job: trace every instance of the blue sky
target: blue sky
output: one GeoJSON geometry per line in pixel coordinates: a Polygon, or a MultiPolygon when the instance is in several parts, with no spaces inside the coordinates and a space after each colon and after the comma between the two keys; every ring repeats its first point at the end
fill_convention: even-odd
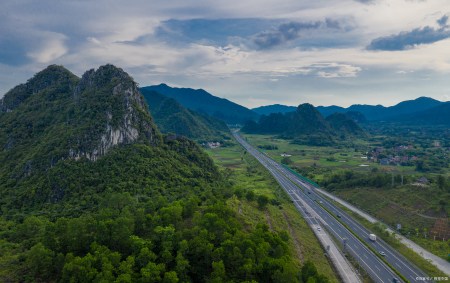
{"type": "Polygon", "coordinates": [[[136,0],[132,1],[114,0],[68,0],[64,1],[46,0],[3,0],[0,16],[0,97],[17,84],[22,83],[49,64],[63,65],[79,76],[87,70],[110,62],[124,69],[142,86],[163,83],[173,86],[199,88],[249,107],[278,103],[292,105],[308,102],[317,105],[383,104],[392,105],[404,100],[427,96],[443,101],[450,99],[450,0],[257,0],[236,1],[178,0],[136,0]]]}

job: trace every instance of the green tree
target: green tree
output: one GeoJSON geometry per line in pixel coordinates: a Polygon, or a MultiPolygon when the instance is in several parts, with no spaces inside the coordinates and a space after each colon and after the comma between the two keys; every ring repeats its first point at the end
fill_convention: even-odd
{"type": "Polygon", "coordinates": [[[220,283],[225,282],[226,277],[226,273],[224,264],[222,260],[218,262],[212,262],[212,268],[213,270],[210,276],[210,278],[209,282],[212,283],[220,283]]]}
{"type": "Polygon", "coordinates": [[[444,176],[442,175],[438,175],[437,180],[437,182],[438,188],[443,190],[444,188],[445,190],[446,181],[444,176]]]}
{"type": "Polygon", "coordinates": [[[246,194],[246,199],[249,201],[253,201],[255,198],[255,193],[251,190],[249,190],[246,194]]]}
{"type": "Polygon", "coordinates": [[[158,264],[151,262],[149,262],[145,267],[141,269],[141,275],[143,282],[147,282],[151,283],[156,282],[160,282],[162,278],[161,277],[161,276],[165,270],[165,268],[164,264],[158,264]]]}
{"type": "Polygon", "coordinates": [[[26,255],[26,265],[30,270],[31,275],[36,279],[40,279],[46,281],[50,279],[55,271],[53,265],[54,264],[53,259],[56,253],[46,248],[42,243],[38,243],[30,249],[26,255]]]}
{"type": "MultiPolygon", "coordinates": [[[[308,260],[308,261],[305,262],[301,270],[301,275],[303,282],[310,282],[308,281],[310,278],[314,278],[317,274],[317,270],[313,262],[312,262],[308,260]]],[[[315,280],[315,278],[313,282],[317,282],[315,280]]]]}
{"type": "Polygon", "coordinates": [[[165,272],[162,282],[165,283],[175,283],[179,282],[179,279],[176,272],[174,271],[168,271],[170,272],[165,272]]]}
{"type": "Polygon", "coordinates": [[[281,163],[287,165],[289,165],[293,163],[292,159],[290,157],[286,156],[282,158],[281,163]]]}
{"type": "Polygon", "coordinates": [[[92,282],[96,277],[98,273],[95,267],[95,260],[92,254],[88,253],[85,257],[81,258],[82,257],[75,257],[71,254],[66,255],[66,262],[63,269],[62,276],[62,280],[60,281],[67,282],[92,282]]]}
{"type": "Polygon", "coordinates": [[[267,205],[269,202],[269,198],[265,195],[259,195],[257,198],[257,202],[260,209],[264,209],[267,205]]]}

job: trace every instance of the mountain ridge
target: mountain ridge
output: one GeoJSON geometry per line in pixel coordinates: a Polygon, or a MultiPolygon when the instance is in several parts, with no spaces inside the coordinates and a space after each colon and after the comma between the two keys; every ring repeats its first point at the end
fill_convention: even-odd
{"type": "MultiPolygon", "coordinates": [[[[316,106],[317,110],[325,117],[326,117],[334,113],[359,112],[363,114],[366,119],[370,121],[391,120],[402,120],[399,116],[412,114],[418,112],[424,111],[441,105],[446,102],[439,101],[432,98],[422,96],[412,100],[408,100],[400,102],[395,105],[386,107],[382,105],[354,104],[348,107],[343,107],[334,105],[328,106],[316,106]]],[[[267,114],[280,112],[283,113],[291,112],[294,110],[292,106],[288,106],[276,104],[274,105],[263,106],[252,109],[256,112],[261,114],[263,113],[267,114]]]]}
{"type": "Polygon", "coordinates": [[[171,87],[165,84],[161,84],[157,85],[144,87],[140,89],[147,90],[152,90],[174,99],[185,107],[199,113],[205,113],[211,116],[222,120],[229,124],[242,124],[250,120],[255,120],[259,115],[247,108],[224,98],[220,98],[213,95],[202,89],[178,88],[171,87]]]}
{"type": "Polygon", "coordinates": [[[262,106],[250,109],[253,111],[261,115],[268,115],[272,113],[285,113],[295,111],[297,107],[293,106],[289,106],[278,104],[274,104],[272,105],[262,106]]]}
{"type": "Polygon", "coordinates": [[[335,138],[344,138],[350,136],[359,136],[364,135],[364,131],[354,122],[352,118],[342,114],[336,115],[328,119],[324,118],[313,105],[305,103],[298,106],[294,112],[280,113],[272,113],[267,116],[262,115],[258,123],[252,121],[246,124],[242,129],[243,132],[261,134],[276,134],[283,138],[292,139],[294,143],[313,145],[330,145],[335,143],[335,138]]]}
{"type": "Polygon", "coordinates": [[[4,164],[9,164],[9,169],[3,168],[0,173],[6,178],[13,178],[19,180],[47,171],[65,160],[84,160],[95,161],[106,154],[114,147],[138,142],[154,146],[161,144],[161,135],[154,124],[145,101],[131,77],[121,69],[109,64],[87,71],[80,79],[63,67],[52,65],[37,73],[33,78],[9,91],[1,101],[0,124],[0,156],[4,164]]]}
{"type": "Polygon", "coordinates": [[[225,123],[222,121],[210,116],[200,114],[186,108],[176,101],[175,99],[167,97],[157,92],[146,89],[142,89],[141,91],[149,106],[150,111],[156,123],[163,133],[173,133],[191,138],[200,142],[213,141],[222,141],[230,138],[228,134],[229,130],[225,123]]]}
{"type": "Polygon", "coordinates": [[[403,117],[397,115],[393,120],[394,122],[413,123],[421,125],[443,125],[450,126],[450,102],[444,102],[444,103],[432,108],[422,111],[407,115],[403,117]]]}

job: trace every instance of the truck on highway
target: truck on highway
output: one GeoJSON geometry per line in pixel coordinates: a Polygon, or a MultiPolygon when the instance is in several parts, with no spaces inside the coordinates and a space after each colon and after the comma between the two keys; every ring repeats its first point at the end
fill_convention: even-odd
{"type": "Polygon", "coordinates": [[[369,239],[374,242],[375,242],[377,238],[375,234],[369,234],[369,239]]]}

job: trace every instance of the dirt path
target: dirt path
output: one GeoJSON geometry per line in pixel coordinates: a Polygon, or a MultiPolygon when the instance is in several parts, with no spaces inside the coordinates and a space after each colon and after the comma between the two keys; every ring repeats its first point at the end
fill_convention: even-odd
{"type": "Polygon", "coordinates": [[[416,213],[416,215],[417,215],[424,218],[436,220],[441,219],[445,219],[447,218],[438,217],[434,217],[425,215],[420,213],[416,213]]]}
{"type": "Polygon", "coordinates": [[[269,230],[272,231],[273,231],[273,228],[269,213],[267,212],[269,211],[265,210],[265,215],[267,222],[269,226],[269,230]]]}

